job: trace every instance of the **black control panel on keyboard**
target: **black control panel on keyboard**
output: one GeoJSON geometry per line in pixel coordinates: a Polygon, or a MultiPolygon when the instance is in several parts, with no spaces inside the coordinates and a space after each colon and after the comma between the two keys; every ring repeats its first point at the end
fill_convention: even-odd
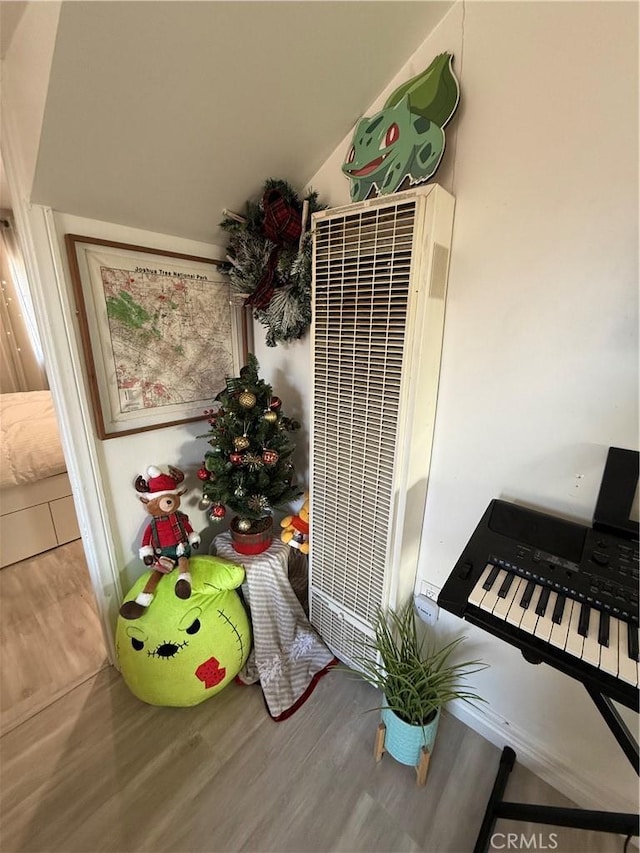
{"type": "Polygon", "coordinates": [[[499,500],[492,500],[458,565],[466,565],[475,558],[479,565],[488,562],[553,589],[564,595],[611,614],[625,621],[638,624],[639,553],[637,540],[625,538],[499,500]]]}

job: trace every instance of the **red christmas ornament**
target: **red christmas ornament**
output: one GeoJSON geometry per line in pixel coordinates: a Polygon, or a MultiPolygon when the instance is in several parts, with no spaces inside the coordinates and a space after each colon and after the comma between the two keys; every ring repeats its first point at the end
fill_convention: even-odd
{"type": "Polygon", "coordinates": [[[204,467],[202,467],[198,470],[197,475],[200,480],[205,481],[209,479],[209,474],[208,470],[204,467]]]}
{"type": "Polygon", "coordinates": [[[280,398],[276,396],[273,396],[270,401],[269,407],[272,411],[276,411],[281,408],[282,402],[280,398]]]}
{"type": "Polygon", "coordinates": [[[214,518],[221,519],[225,517],[226,513],[226,509],[224,505],[218,504],[214,504],[210,511],[210,515],[214,518]]]}
{"type": "Polygon", "coordinates": [[[275,450],[267,449],[263,449],[262,459],[265,465],[275,465],[279,458],[279,454],[275,450]]]}
{"type": "Polygon", "coordinates": [[[230,460],[234,465],[238,465],[242,464],[243,460],[243,454],[241,453],[235,452],[230,454],[230,460]]]}

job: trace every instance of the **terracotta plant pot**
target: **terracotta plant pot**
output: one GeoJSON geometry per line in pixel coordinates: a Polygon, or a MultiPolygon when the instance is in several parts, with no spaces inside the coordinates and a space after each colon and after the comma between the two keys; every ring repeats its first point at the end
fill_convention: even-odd
{"type": "Polygon", "coordinates": [[[230,528],[232,543],[234,550],[243,555],[257,555],[267,550],[273,542],[273,520],[271,515],[252,522],[251,528],[246,532],[242,532],[237,529],[238,516],[232,518],[230,528]]]}

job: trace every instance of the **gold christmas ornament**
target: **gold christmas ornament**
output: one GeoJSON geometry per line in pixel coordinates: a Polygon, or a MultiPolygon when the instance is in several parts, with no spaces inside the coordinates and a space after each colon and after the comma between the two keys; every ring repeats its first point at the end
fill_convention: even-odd
{"type": "Polygon", "coordinates": [[[264,413],[263,418],[270,423],[275,423],[278,418],[277,412],[270,410],[264,413]]]}
{"type": "Polygon", "coordinates": [[[243,458],[243,464],[247,466],[251,471],[256,471],[263,466],[264,462],[262,456],[254,453],[247,453],[243,458]]]}
{"type": "Polygon", "coordinates": [[[252,393],[246,390],[239,395],[238,401],[241,406],[246,409],[250,409],[254,407],[256,403],[256,396],[252,393]]]}
{"type": "Polygon", "coordinates": [[[247,503],[250,509],[255,512],[266,512],[269,508],[269,504],[268,500],[266,496],[261,494],[252,495],[249,499],[247,503]]]}
{"type": "Polygon", "coordinates": [[[236,525],[237,529],[241,532],[247,532],[250,530],[252,523],[250,519],[244,518],[239,518],[236,525]]]}
{"type": "Polygon", "coordinates": [[[248,438],[245,435],[241,436],[235,437],[233,441],[235,449],[239,451],[243,450],[249,447],[250,443],[248,438]]]}

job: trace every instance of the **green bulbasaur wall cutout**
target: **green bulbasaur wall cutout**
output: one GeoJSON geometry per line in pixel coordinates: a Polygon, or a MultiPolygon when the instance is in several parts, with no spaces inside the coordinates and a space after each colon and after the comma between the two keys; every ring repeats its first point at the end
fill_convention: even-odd
{"type": "Polygon", "coordinates": [[[382,109],[372,117],[363,117],[357,124],[349,151],[341,170],[351,181],[351,201],[364,201],[375,189],[381,196],[397,191],[408,177],[411,185],[427,181],[437,170],[445,149],[445,137],[444,128],[453,115],[459,102],[459,84],[452,70],[453,54],[443,53],[436,57],[425,71],[406,82],[393,92],[382,109]]]}

